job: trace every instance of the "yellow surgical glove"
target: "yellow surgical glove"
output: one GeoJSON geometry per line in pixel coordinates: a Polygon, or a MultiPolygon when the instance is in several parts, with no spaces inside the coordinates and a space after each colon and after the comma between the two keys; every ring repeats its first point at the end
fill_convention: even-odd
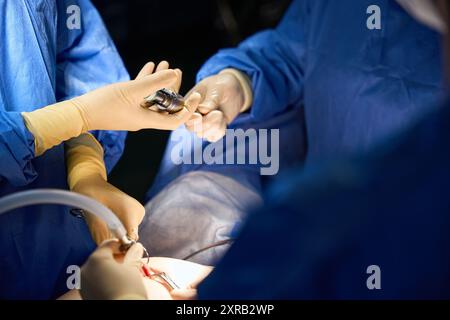
{"type": "Polygon", "coordinates": [[[196,133],[199,138],[203,138],[211,142],[217,141],[225,135],[227,126],[241,113],[249,109],[252,103],[253,98],[250,80],[245,74],[235,69],[226,69],[217,74],[204,79],[195,86],[190,92],[200,92],[204,98],[200,103],[197,111],[186,124],[186,128],[190,131],[196,133]]]}
{"type": "Polygon", "coordinates": [[[140,270],[143,249],[142,245],[138,244],[132,245],[123,258],[119,250],[120,246],[119,242],[112,240],[104,243],[94,252],[83,266],[81,270],[81,288],[80,292],[83,299],[90,300],[143,300],[147,299],[146,289],[144,285],[144,279],[140,270]]]}
{"type": "Polygon", "coordinates": [[[180,72],[175,70],[163,70],[152,74],[151,65],[147,64],[136,80],[109,85],[93,91],[79,97],[52,105],[30,112],[22,113],[26,127],[35,137],[35,155],[39,156],[52,147],[88,131],[93,130],[119,130],[136,131],[142,129],[151,129],[173,130],[188,120],[196,109],[200,98],[198,93],[186,101],[186,108],[175,114],[166,114],[150,111],[140,106],[144,98],[150,94],[162,88],[175,86],[179,82],[180,72]]]}
{"type": "MultiPolygon", "coordinates": [[[[112,185],[107,182],[107,176],[103,158],[103,150],[101,146],[91,134],[87,133],[71,139],[65,143],[67,171],[69,188],[73,191],[90,197],[100,202],[113,211],[124,225],[130,238],[137,240],[138,236],[138,227],[144,217],[145,209],[138,201],[124,193],[112,185]]],[[[85,219],[94,240],[98,245],[105,240],[113,237],[105,222],[93,214],[86,212],[85,219]]]]}

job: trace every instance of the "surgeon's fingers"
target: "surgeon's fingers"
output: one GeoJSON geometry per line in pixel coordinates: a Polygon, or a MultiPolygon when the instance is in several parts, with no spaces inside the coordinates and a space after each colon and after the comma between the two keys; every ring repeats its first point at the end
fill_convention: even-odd
{"type": "Polygon", "coordinates": [[[168,130],[174,130],[178,128],[182,124],[188,121],[197,108],[198,104],[201,99],[200,94],[194,92],[185,102],[185,107],[180,111],[176,113],[170,114],[166,112],[152,112],[151,116],[153,122],[157,124],[155,128],[159,129],[168,130]]]}
{"type": "Polygon", "coordinates": [[[195,133],[199,138],[203,138],[210,142],[215,142],[221,139],[225,135],[227,126],[227,122],[224,115],[220,110],[214,110],[207,114],[203,116],[201,124],[196,123],[195,126],[191,126],[191,131],[195,133]]]}
{"type": "Polygon", "coordinates": [[[140,79],[146,76],[153,74],[154,70],[156,72],[158,72],[169,69],[169,63],[166,61],[161,61],[156,68],[156,71],[155,68],[155,63],[151,61],[149,62],[147,62],[137,75],[136,79],[140,79]]]}
{"type": "Polygon", "coordinates": [[[221,128],[219,129],[211,129],[208,131],[203,133],[203,139],[204,139],[211,143],[214,143],[218,141],[224,137],[226,133],[226,129],[225,128],[221,128]]]}
{"type": "Polygon", "coordinates": [[[145,213],[145,209],[140,202],[133,198],[129,196],[120,190],[112,186],[111,187],[109,197],[107,202],[108,207],[113,211],[120,220],[124,226],[127,232],[127,234],[131,239],[136,240],[138,239],[138,228],[143,219],[145,213]]]}
{"type": "Polygon", "coordinates": [[[226,128],[226,120],[224,115],[222,111],[218,110],[214,110],[212,111],[206,115],[204,115],[202,121],[203,119],[202,127],[203,125],[203,132],[205,132],[211,129],[218,129],[218,128],[223,126],[224,124],[226,128]]]}
{"type": "Polygon", "coordinates": [[[201,100],[201,95],[198,93],[193,93],[193,94],[189,96],[185,102],[185,108],[184,108],[179,112],[173,114],[169,114],[168,116],[176,118],[179,120],[180,124],[183,123],[187,122],[192,116],[197,109],[199,104],[201,100]]]}
{"type": "Polygon", "coordinates": [[[212,87],[214,88],[207,88],[206,93],[203,100],[199,105],[198,110],[199,113],[203,114],[207,114],[212,111],[217,109],[220,107],[220,103],[222,99],[223,94],[221,89],[216,87],[212,87]]]}
{"type": "MultiPolygon", "coordinates": [[[[170,87],[171,90],[178,93],[179,90],[181,86],[182,80],[182,72],[179,68],[173,70],[177,73],[177,81],[174,85],[170,87]]],[[[159,72],[164,70],[168,70],[170,68],[170,64],[166,61],[161,61],[158,65],[155,72],[159,72]]]]}
{"type": "Polygon", "coordinates": [[[191,132],[195,133],[200,132],[202,132],[202,122],[203,116],[200,114],[196,112],[194,112],[191,117],[185,124],[186,129],[191,132]]]}
{"type": "Polygon", "coordinates": [[[214,121],[209,128],[204,128],[208,126],[205,124],[202,126],[204,127],[203,132],[203,138],[212,143],[217,141],[221,139],[225,136],[227,127],[227,123],[223,114],[216,119],[214,121]]]}
{"type": "Polygon", "coordinates": [[[139,243],[136,243],[130,247],[126,253],[124,259],[124,263],[129,264],[131,264],[140,263],[143,256],[144,250],[143,246],[139,243]]]}
{"type": "Polygon", "coordinates": [[[136,79],[140,79],[148,75],[152,74],[155,68],[155,63],[153,62],[149,62],[144,65],[144,66],[140,71],[136,77],[136,79]]]}
{"type": "Polygon", "coordinates": [[[191,88],[185,96],[186,98],[188,97],[195,92],[199,93],[204,99],[206,96],[207,91],[207,87],[204,82],[200,82],[197,84],[192,88],[191,88]]]}
{"type": "Polygon", "coordinates": [[[185,122],[191,118],[194,113],[197,109],[202,98],[202,97],[199,93],[195,92],[187,98],[185,102],[185,107],[183,111],[182,109],[182,113],[184,110],[185,115],[178,113],[185,119],[184,123],[185,122]]]}
{"type": "Polygon", "coordinates": [[[141,78],[131,82],[125,89],[124,96],[127,97],[131,97],[139,102],[136,104],[139,105],[142,101],[142,99],[152,93],[164,88],[170,87],[176,84],[178,80],[178,75],[176,71],[172,70],[163,70],[163,71],[141,78]]]}
{"type": "Polygon", "coordinates": [[[133,199],[136,203],[135,209],[130,209],[122,211],[123,214],[119,217],[125,227],[127,232],[127,236],[131,239],[135,241],[139,239],[138,231],[140,223],[141,223],[145,214],[145,208],[139,203],[133,199]]]}
{"type": "Polygon", "coordinates": [[[168,62],[163,60],[164,61],[159,62],[155,72],[158,72],[169,69],[170,65],[168,62]]]}
{"type": "Polygon", "coordinates": [[[173,91],[177,93],[179,92],[182,82],[183,73],[182,72],[180,69],[175,69],[175,72],[176,70],[178,76],[177,81],[177,83],[171,88],[172,90],[173,91]]]}

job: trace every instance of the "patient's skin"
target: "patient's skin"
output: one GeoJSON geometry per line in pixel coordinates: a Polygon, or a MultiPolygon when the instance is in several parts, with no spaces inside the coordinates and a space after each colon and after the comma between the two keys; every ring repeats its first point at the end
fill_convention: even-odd
{"type": "MultiPolygon", "coordinates": [[[[198,264],[187,261],[169,258],[157,257],[150,258],[148,266],[156,272],[165,272],[182,290],[176,290],[172,296],[168,287],[156,281],[143,276],[143,280],[147,291],[148,299],[153,300],[191,299],[196,299],[196,288],[200,282],[206,278],[213,269],[213,267],[198,264]]],[[[71,290],[57,299],[59,300],[81,300],[81,296],[78,290],[71,290]]],[[[147,259],[142,259],[143,263],[147,263],[147,259]]]]}

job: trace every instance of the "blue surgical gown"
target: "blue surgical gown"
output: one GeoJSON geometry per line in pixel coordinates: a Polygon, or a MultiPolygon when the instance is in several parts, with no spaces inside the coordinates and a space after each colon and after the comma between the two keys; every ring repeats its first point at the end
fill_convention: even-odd
{"type": "MultiPolygon", "coordinates": [[[[242,115],[231,124],[230,128],[272,128],[273,123],[266,123],[294,109],[304,114],[303,120],[296,124],[297,128],[286,122],[280,123],[280,144],[286,144],[290,147],[280,147],[280,171],[291,166],[296,160],[309,164],[317,161],[367,150],[382,139],[406,127],[433,105],[442,89],[440,85],[442,77],[440,35],[418,22],[400,7],[395,0],[341,0],[337,1],[321,0],[294,0],[281,22],[275,29],[262,31],[244,41],[236,48],[221,50],[206,62],[198,74],[198,80],[216,74],[226,68],[235,68],[246,73],[251,79],[254,99],[250,112],[242,115]],[[367,8],[375,4],[380,7],[381,29],[369,29],[366,22],[372,15],[367,13],[367,8]],[[300,149],[296,154],[291,149],[300,149]]],[[[178,176],[191,170],[208,170],[234,176],[238,181],[243,174],[246,180],[254,180],[255,189],[260,185],[259,171],[250,165],[175,165],[171,158],[171,151],[178,144],[178,139],[170,139],[156,183],[149,193],[149,198],[178,176]],[[236,174],[236,166],[241,173],[236,174]]],[[[179,128],[176,136],[190,136],[184,128],[179,128]]]]}
{"type": "MultiPolygon", "coordinates": [[[[437,98],[443,90],[440,84],[442,76],[440,35],[412,18],[393,0],[372,1],[368,0],[294,0],[281,22],[275,29],[263,31],[247,39],[236,48],[222,50],[208,60],[198,73],[198,81],[229,67],[244,71],[251,80],[254,98],[250,112],[240,115],[229,128],[280,129],[279,162],[280,173],[296,165],[308,166],[328,159],[366,151],[379,141],[407,127],[434,105],[437,98]],[[380,7],[380,29],[369,29],[366,22],[372,18],[367,9],[374,4],[380,7]]],[[[195,224],[208,226],[204,234],[211,234],[215,230],[234,230],[233,226],[245,219],[249,194],[260,193],[274,178],[260,175],[259,165],[221,164],[174,164],[172,154],[182,140],[187,146],[196,138],[182,127],[172,134],[156,182],[148,193],[149,209],[156,201],[161,210],[168,209],[165,219],[158,219],[158,231],[170,235],[171,241],[165,244],[166,254],[173,256],[174,252],[199,250],[198,241],[189,242],[174,231],[186,227],[179,215],[172,216],[170,197],[162,204],[160,195],[169,189],[181,190],[185,185],[202,185],[201,175],[184,175],[191,171],[203,171],[215,174],[201,194],[202,202],[208,202],[208,196],[215,205],[215,213],[209,217],[197,214],[198,197],[183,196],[185,220],[193,221],[187,228],[196,230],[195,224]],[[234,183],[225,184],[229,177],[250,190],[230,199],[225,196],[221,199],[216,194],[233,194],[234,183]],[[223,212],[238,219],[216,219],[223,212]]],[[[160,243],[150,236],[158,234],[154,228],[146,231],[149,243],[160,243]]],[[[220,239],[206,237],[202,247],[220,239]]],[[[148,212],[147,219],[153,219],[154,212],[148,212]]],[[[189,151],[196,153],[197,146],[189,151]]],[[[203,149],[209,144],[203,141],[203,149]]]]}
{"type": "Polygon", "coordinates": [[[450,103],[446,103],[443,109],[433,112],[403,134],[390,140],[364,156],[296,169],[269,188],[266,206],[250,216],[238,239],[212,274],[199,287],[199,297],[203,299],[450,299],[450,196],[450,103]]]}
{"type": "MultiPolygon", "coordinates": [[[[113,43],[108,34],[98,13],[89,0],[60,0],[56,1],[38,0],[12,1],[0,0],[0,71],[0,196],[27,189],[44,188],[67,189],[66,174],[63,145],[56,146],[38,158],[34,153],[34,138],[25,126],[20,113],[24,111],[31,111],[56,102],[80,95],[108,83],[127,80],[128,75],[113,43]],[[79,29],[76,23],[79,17],[81,22],[79,29]]],[[[69,214],[68,208],[53,206],[36,206],[13,211],[0,217],[0,298],[11,298],[44,299],[54,297],[67,289],[66,282],[68,275],[65,271],[69,265],[81,265],[94,246],[84,221],[69,214]]],[[[111,170],[121,155],[124,147],[125,132],[102,131],[94,134],[105,150],[106,167],[111,170]]]]}

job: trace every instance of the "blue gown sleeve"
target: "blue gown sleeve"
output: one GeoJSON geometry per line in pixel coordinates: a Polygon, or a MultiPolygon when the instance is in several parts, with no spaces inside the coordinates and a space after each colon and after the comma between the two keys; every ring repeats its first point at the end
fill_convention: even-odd
{"type": "Polygon", "coordinates": [[[226,68],[234,68],[244,72],[250,77],[252,84],[254,97],[251,114],[255,120],[265,120],[270,117],[285,110],[286,108],[299,105],[302,101],[305,63],[307,15],[307,1],[301,0],[295,0],[291,5],[280,24],[275,29],[263,31],[247,39],[236,48],[222,50],[208,60],[198,73],[197,80],[199,81],[206,77],[216,74],[226,68]]]}
{"type": "Polygon", "coordinates": [[[4,179],[14,186],[24,186],[31,182],[37,177],[37,173],[32,165],[31,161],[34,157],[34,137],[26,128],[20,112],[12,112],[0,111],[0,185],[4,179]]]}
{"type": "MultiPolygon", "coordinates": [[[[116,48],[109,35],[98,12],[89,0],[80,0],[76,1],[58,1],[58,37],[57,72],[56,91],[58,100],[63,100],[86,93],[97,88],[112,83],[130,80],[128,74],[116,48]],[[67,28],[67,20],[71,18],[72,10],[67,13],[69,6],[77,5],[80,9],[81,24],[79,29],[71,29],[67,28]]],[[[95,131],[94,135],[102,145],[105,153],[104,160],[109,173],[123,153],[126,135],[126,131],[95,131]]]]}

